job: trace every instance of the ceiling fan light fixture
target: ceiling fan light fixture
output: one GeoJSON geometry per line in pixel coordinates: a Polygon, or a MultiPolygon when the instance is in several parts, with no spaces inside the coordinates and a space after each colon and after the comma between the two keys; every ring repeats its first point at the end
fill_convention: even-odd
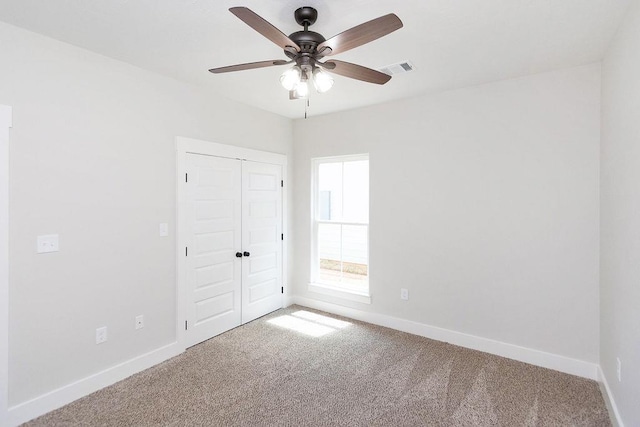
{"type": "Polygon", "coordinates": [[[287,70],[281,75],[280,80],[281,85],[286,89],[290,91],[294,89],[301,79],[301,70],[299,66],[294,66],[287,70]]]}
{"type": "Polygon", "coordinates": [[[324,93],[331,89],[334,83],[334,79],[327,73],[323,71],[319,68],[316,68],[313,72],[313,82],[316,90],[320,93],[324,93]]]}
{"type": "Polygon", "coordinates": [[[308,98],[309,92],[308,82],[305,80],[303,80],[298,82],[295,86],[293,90],[295,99],[304,99],[308,98]]]}

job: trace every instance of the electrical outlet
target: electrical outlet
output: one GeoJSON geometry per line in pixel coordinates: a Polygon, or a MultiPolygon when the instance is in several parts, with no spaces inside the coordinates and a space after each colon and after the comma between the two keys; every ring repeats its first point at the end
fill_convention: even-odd
{"type": "Polygon", "coordinates": [[[617,378],[620,383],[621,381],[621,361],[619,357],[616,358],[617,362],[617,378]]]}
{"type": "Polygon", "coordinates": [[[143,315],[138,315],[140,316],[136,316],[135,321],[135,329],[142,329],[144,326],[144,320],[143,315]]]}
{"type": "Polygon", "coordinates": [[[408,300],[409,298],[409,293],[408,289],[402,288],[401,289],[400,298],[403,300],[408,300]]]}
{"type": "Polygon", "coordinates": [[[107,327],[105,326],[106,327],[97,328],[96,331],[96,344],[100,344],[106,342],[107,340],[107,327]]]}

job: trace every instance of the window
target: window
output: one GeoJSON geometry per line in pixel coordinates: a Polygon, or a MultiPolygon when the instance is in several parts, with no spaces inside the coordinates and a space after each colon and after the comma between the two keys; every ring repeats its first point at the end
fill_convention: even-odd
{"type": "Polygon", "coordinates": [[[369,166],[368,155],[313,159],[313,183],[314,187],[313,208],[313,241],[311,278],[314,286],[327,288],[365,296],[369,296],[369,166]]]}

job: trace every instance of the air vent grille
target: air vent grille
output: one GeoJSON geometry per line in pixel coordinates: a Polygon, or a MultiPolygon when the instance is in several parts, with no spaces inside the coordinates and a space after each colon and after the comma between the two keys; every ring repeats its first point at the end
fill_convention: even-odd
{"type": "Polygon", "coordinates": [[[389,65],[384,67],[379,70],[381,72],[392,76],[409,72],[414,70],[415,68],[411,62],[407,61],[404,61],[399,63],[389,65]]]}

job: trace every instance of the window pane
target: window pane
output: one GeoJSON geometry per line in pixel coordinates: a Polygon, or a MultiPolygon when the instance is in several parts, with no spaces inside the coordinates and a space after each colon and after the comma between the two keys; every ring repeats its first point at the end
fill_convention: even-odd
{"type": "Polygon", "coordinates": [[[342,269],[341,265],[342,255],[341,250],[342,232],[340,224],[318,224],[318,244],[319,266],[319,275],[318,279],[323,282],[340,282],[342,269]]]}
{"type": "Polygon", "coordinates": [[[319,165],[318,182],[318,195],[320,199],[318,202],[317,211],[318,219],[329,220],[341,220],[342,216],[342,163],[322,163],[319,165]]]}
{"type": "Polygon", "coordinates": [[[338,285],[351,290],[364,292],[368,291],[368,226],[332,224],[318,224],[318,245],[319,265],[318,278],[320,282],[338,285]]]}
{"type": "Polygon", "coordinates": [[[315,282],[349,291],[368,294],[369,281],[368,238],[369,204],[369,160],[343,160],[337,157],[334,161],[319,160],[316,164],[317,181],[315,191],[315,215],[317,231],[316,240],[317,257],[314,262],[315,282]],[[319,221],[331,221],[331,223],[323,223],[319,221]]]}
{"type": "Polygon", "coordinates": [[[342,262],[342,285],[346,288],[366,292],[368,289],[368,226],[342,225],[342,251],[343,255],[342,262]]]}
{"type": "Polygon", "coordinates": [[[368,222],[369,212],[369,190],[368,179],[369,173],[368,169],[369,161],[359,161],[345,162],[343,172],[343,216],[342,220],[346,222],[368,222]]]}
{"type": "Polygon", "coordinates": [[[331,220],[331,191],[319,191],[318,196],[319,200],[318,201],[318,220],[331,220]]]}

